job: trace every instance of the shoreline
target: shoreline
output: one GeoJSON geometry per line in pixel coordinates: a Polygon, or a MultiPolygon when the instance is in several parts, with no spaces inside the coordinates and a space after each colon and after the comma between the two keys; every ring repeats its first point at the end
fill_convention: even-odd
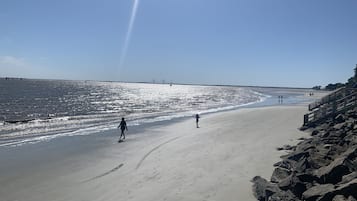
{"type": "Polygon", "coordinates": [[[132,129],[129,126],[129,132],[125,143],[115,143],[119,135],[113,131],[105,131],[101,133],[89,136],[76,136],[68,138],[58,138],[45,143],[21,146],[16,149],[4,149],[0,154],[0,183],[3,187],[0,193],[5,200],[84,200],[101,200],[104,196],[105,200],[144,200],[148,198],[163,201],[165,197],[171,200],[197,200],[201,199],[226,200],[255,200],[251,190],[251,180],[255,175],[268,176],[273,171],[273,165],[282,154],[275,149],[287,143],[296,143],[296,139],[306,134],[297,129],[302,124],[302,116],[308,109],[303,105],[296,106],[276,106],[241,109],[204,115],[200,122],[201,128],[195,129],[194,119],[184,119],[168,123],[132,129]]]}
{"type": "MultiPolygon", "coordinates": [[[[230,106],[207,110],[199,114],[204,115],[209,115],[218,113],[238,110],[246,108],[254,108],[276,106],[283,105],[287,106],[296,105],[305,105],[305,104],[322,96],[327,93],[323,91],[318,92],[312,97],[307,97],[302,91],[298,90],[294,92],[290,91],[286,91],[282,87],[282,91],[278,91],[270,94],[264,91],[254,90],[258,93],[264,94],[265,98],[263,101],[254,102],[236,106],[230,106]],[[286,96],[285,102],[281,104],[278,103],[276,97],[279,94],[286,94],[290,92],[289,96],[286,96]]],[[[22,146],[28,144],[33,144],[47,142],[58,138],[67,137],[72,137],[78,135],[95,135],[108,131],[108,130],[114,132],[117,125],[106,126],[100,125],[102,126],[88,127],[84,127],[76,130],[66,131],[58,131],[57,133],[36,135],[29,137],[18,137],[6,139],[2,139],[0,146],[0,150],[4,147],[15,147],[22,146]]],[[[157,118],[160,120],[156,120],[142,121],[147,118],[139,119],[129,120],[129,126],[134,127],[142,128],[146,127],[150,127],[154,125],[165,125],[173,122],[177,122],[189,119],[192,117],[188,115],[184,113],[175,117],[171,115],[167,116],[166,115],[153,117],[153,120],[157,118]],[[136,125],[138,120],[143,122],[136,125]]],[[[66,117],[60,117],[59,119],[68,118],[66,117]]]]}

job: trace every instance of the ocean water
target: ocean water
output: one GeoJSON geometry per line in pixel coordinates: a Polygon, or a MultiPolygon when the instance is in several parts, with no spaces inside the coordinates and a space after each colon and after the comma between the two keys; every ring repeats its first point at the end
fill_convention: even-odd
{"type": "Polygon", "coordinates": [[[197,113],[203,114],[236,108],[261,102],[270,98],[269,91],[243,87],[219,86],[180,85],[158,84],[130,83],[85,81],[34,80],[25,79],[21,80],[10,80],[0,79],[0,146],[16,146],[28,143],[33,143],[52,139],[60,136],[87,135],[105,130],[115,129],[120,121],[121,117],[125,117],[129,126],[139,125],[184,117],[192,116],[197,113]]]}

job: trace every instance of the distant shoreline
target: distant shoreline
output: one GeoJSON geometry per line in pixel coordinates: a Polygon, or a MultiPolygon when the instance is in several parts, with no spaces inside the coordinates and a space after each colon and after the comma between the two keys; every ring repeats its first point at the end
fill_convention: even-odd
{"type": "Polygon", "coordinates": [[[156,83],[145,81],[121,81],[101,80],[79,80],[63,79],[57,78],[59,79],[43,78],[29,78],[9,77],[0,77],[0,79],[6,80],[4,79],[8,78],[8,80],[35,80],[56,81],[63,81],[84,82],[107,82],[112,83],[110,82],[119,83],[130,83],[147,84],[168,85],[172,84],[173,85],[182,85],[203,86],[207,86],[228,87],[242,87],[253,88],[257,88],[288,89],[295,89],[310,90],[308,89],[315,91],[327,91],[323,89],[319,90],[317,90],[307,87],[300,87],[280,86],[269,86],[249,85],[245,85],[225,84],[208,84],[192,83],[188,83],[172,82],[162,83],[158,82],[156,83]]]}

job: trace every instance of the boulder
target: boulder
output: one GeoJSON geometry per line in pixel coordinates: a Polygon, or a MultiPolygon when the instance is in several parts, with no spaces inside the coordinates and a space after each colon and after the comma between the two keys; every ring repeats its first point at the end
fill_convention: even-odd
{"type": "Polygon", "coordinates": [[[300,181],[298,177],[295,176],[297,175],[292,175],[290,182],[290,189],[289,189],[295,196],[299,198],[301,197],[303,192],[306,191],[306,186],[304,182],[300,181]]]}
{"type": "Polygon", "coordinates": [[[278,192],[279,192],[279,188],[276,185],[269,182],[265,179],[259,176],[257,176],[252,179],[253,185],[253,193],[256,198],[260,201],[266,201],[272,195],[278,192]]]}
{"type": "Polygon", "coordinates": [[[313,183],[313,182],[318,180],[318,178],[312,174],[306,172],[304,173],[296,174],[296,177],[301,181],[305,183],[313,183]]]}
{"type": "Polygon", "coordinates": [[[285,150],[289,151],[294,149],[296,147],[294,146],[289,145],[285,145],[282,147],[278,147],[277,149],[278,151],[285,150]]]}
{"type": "Polygon", "coordinates": [[[351,173],[342,177],[342,181],[338,184],[342,184],[347,183],[355,179],[356,177],[357,179],[357,171],[355,171],[351,173]]]}
{"type": "Polygon", "coordinates": [[[295,161],[299,161],[301,158],[305,157],[305,158],[309,156],[309,152],[305,151],[295,151],[295,152],[288,154],[284,156],[282,156],[283,159],[287,159],[295,161]]]}
{"type": "Polygon", "coordinates": [[[357,146],[355,145],[349,148],[343,153],[341,155],[346,157],[347,158],[351,160],[353,160],[357,158],[357,146]]]}
{"type": "Polygon", "coordinates": [[[301,137],[296,140],[307,140],[307,138],[303,137],[301,137]]]}
{"type": "Polygon", "coordinates": [[[331,200],[334,201],[357,201],[354,197],[350,196],[347,198],[345,196],[341,195],[337,195],[331,200]]]}
{"type": "Polygon", "coordinates": [[[342,138],[338,136],[331,136],[323,138],[322,137],[321,142],[323,142],[325,144],[339,144],[339,142],[340,142],[342,138]]]}
{"type": "Polygon", "coordinates": [[[284,168],[289,170],[293,170],[293,169],[295,165],[293,165],[297,162],[291,160],[285,159],[287,160],[283,160],[278,162],[273,165],[275,167],[279,167],[284,168]]]}
{"type": "Polygon", "coordinates": [[[304,192],[303,192],[302,196],[303,200],[310,201],[314,201],[318,198],[324,195],[329,192],[334,191],[335,187],[334,185],[330,184],[322,184],[324,185],[320,185],[314,186],[310,188],[304,192]]]}
{"type": "Polygon", "coordinates": [[[347,133],[348,132],[341,129],[340,130],[332,131],[329,133],[329,137],[333,137],[339,139],[340,139],[346,136],[347,133]]]}
{"type": "Polygon", "coordinates": [[[344,122],[346,119],[345,115],[341,114],[337,115],[334,119],[334,121],[336,124],[344,122]]]}
{"type": "Polygon", "coordinates": [[[353,130],[356,130],[357,129],[357,125],[356,123],[353,127],[353,130]]]}
{"type": "Polygon", "coordinates": [[[287,177],[291,174],[291,171],[288,169],[283,168],[279,167],[275,168],[271,177],[271,182],[276,183],[278,183],[287,177]]]}
{"type": "Polygon", "coordinates": [[[330,131],[325,131],[327,132],[323,132],[321,136],[322,138],[326,138],[330,136],[330,131]]]}
{"type": "Polygon", "coordinates": [[[349,168],[350,164],[349,160],[345,157],[339,157],[332,162],[327,166],[322,167],[314,171],[314,175],[318,177],[321,184],[322,183],[330,183],[335,184],[339,183],[342,179],[343,176],[350,173],[350,172],[349,168]]]}
{"type": "Polygon", "coordinates": [[[342,195],[345,197],[349,197],[356,198],[357,196],[357,179],[355,179],[350,182],[345,184],[343,184],[341,185],[334,190],[327,192],[317,200],[320,201],[329,201],[333,199],[336,195],[342,195]]]}
{"type": "Polygon", "coordinates": [[[321,132],[317,129],[316,129],[312,131],[311,135],[314,136],[320,133],[321,132]]]}
{"type": "Polygon", "coordinates": [[[349,131],[345,137],[343,138],[344,142],[348,145],[352,145],[352,146],[356,144],[357,144],[357,136],[354,132],[350,131],[349,131]]]}
{"type": "Polygon", "coordinates": [[[294,194],[290,191],[280,191],[278,192],[273,194],[269,199],[269,201],[296,201],[300,199],[296,198],[294,194]]]}
{"type": "Polygon", "coordinates": [[[294,178],[293,177],[294,175],[292,174],[290,175],[278,183],[278,187],[282,190],[286,191],[292,188],[293,180],[294,178]]]}
{"type": "Polygon", "coordinates": [[[344,195],[346,197],[351,196],[355,198],[357,198],[357,178],[355,178],[355,179],[345,184],[340,185],[336,190],[337,190],[338,194],[344,195]]]}
{"type": "Polygon", "coordinates": [[[357,170],[356,164],[357,160],[356,158],[357,154],[357,146],[352,146],[354,147],[351,147],[328,165],[320,168],[316,170],[314,175],[320,178],[320,182],[323,183],[331,183],[335,184],[340,182],[341,181],[343,176],[351,173],[352,172],[357,170]]]}
{"type": "Polygon", "coordinates": [[[353,129],[355,125],[355,120],[350,118],[348,122],[347,120],[346,129],[348,131],[349,131],[353,129]]]}
{"type": "Polygon", "coordinates": [[[330,150],[332,145],[326,145],[328,146],[323,145],[319,145],[313,152],[310,152],[311,157],[309,158],[308,159],[309,163],[311,168],[317,169],[324,166],[329,165],[332,160],[329,155],[330,150]]]}
{"type": "Polygon", "coordinates": [[[347,124],[346,122],[341,122],[343,123],[339,123],[333,126],[334,129],[339,130],[344,128],[348,125],[347,124]]]}
{"type": "Polygon", "coordinates": [[[314,138],[310,138],[308,139],[307,139],[298,143],[296,149],[298,151],[305,151],[311,148],[312,146],[313,148],[315,144],[316,146],[316,142],[314,138]]]}
{"type": "Polygon", "coordinates": [[[284,150],[289,150],[287,151],[291,150],[294,150],[296,147],[297,146],[285,145],[283,147],[284,150]]]}
{"type": "Polygon", "coordinates": [[[298,161],[297,162],[294,167],[294,170],[297,172],[304,172],[311,167],[311,166],[307,158],[304,157],[302,158],[298,161]]]}

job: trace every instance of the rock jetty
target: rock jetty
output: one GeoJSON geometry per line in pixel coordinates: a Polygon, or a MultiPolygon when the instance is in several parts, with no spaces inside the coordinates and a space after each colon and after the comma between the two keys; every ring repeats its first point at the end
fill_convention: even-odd
{"type": "Polygon", "coordinates": [[[273,165],[275,168],[269,181],[259,176],[252,178],[253,186],[253,192],[258,201],[296,201],[300,200],[313,201],[357,201],[357,108],[355,108],[334,117],[331,117],[305,130],[311,134],[311,138],[303,139],[295,146],[285,146],[277,150],[288,150],[288,154],[281,156],[282,160],[273,165]]]}

